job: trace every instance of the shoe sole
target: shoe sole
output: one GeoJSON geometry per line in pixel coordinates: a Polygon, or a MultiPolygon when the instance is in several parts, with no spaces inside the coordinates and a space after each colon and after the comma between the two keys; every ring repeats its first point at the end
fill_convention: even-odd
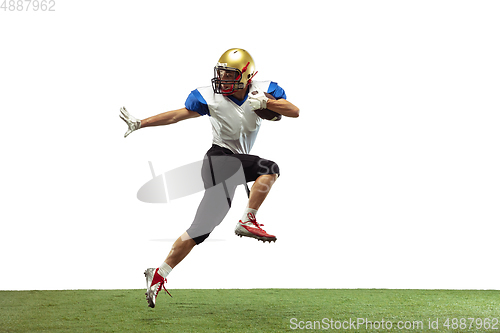
{"type": "Polygon", "coordinates": [[[144,271],[145,278],[146,276],[147,289],[146,294],[145,292],[147,302],[149,307],[154,308],[155,306],[155,302],[153,299],[154,295],[152,298],[149,294],[153,294],[150,288],[151,283],[153,278],[155,269],[153,268],[149,268],[144,271]],[[151,279],[148,278],[151,277],[151,279]]]}
{"type": "Polygon", "coordinates": [[[255,235],[249,232],[245,229],[244,230],[244,231],[236,229],[235,232],[235,234],[241,238],[242,237],[247,237],[256,239],[265,243],[266,242],[276,242],[277,238],[275,237],[267,237],[255,235]]]}

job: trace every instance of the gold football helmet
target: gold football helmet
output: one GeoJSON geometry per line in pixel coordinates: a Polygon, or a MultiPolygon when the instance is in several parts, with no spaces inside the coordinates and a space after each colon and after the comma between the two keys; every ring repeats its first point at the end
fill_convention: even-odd
{"type": "Polygon", "coordinates": [[[255,64],[252,57],[245,49],[234,48],[226,51],[220,58],[214,69],[214,77],[212,80],[212,86],[215,93],[229,95],[238,90],[245,89],[251,81],[257,72],[255,70],[255,64]]]}

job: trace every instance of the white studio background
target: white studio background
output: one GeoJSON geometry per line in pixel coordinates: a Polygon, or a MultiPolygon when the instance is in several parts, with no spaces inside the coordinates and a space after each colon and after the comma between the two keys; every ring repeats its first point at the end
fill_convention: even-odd
{"type": "Polygon", "coordinates": [[[169,288],[402,288],[499,289],[497,244],[500,218],[500,98],[500,3],[496,1],[233,1],[230,5],[209,1],[56,1],[55,12],[0,11],[1,208],[0,243],[0,290],[144,288],[143,269],[161,264],[175,239],[190,225],[202,193],[164,204],[146,204],[136,198],[137,190],[152,177],[147,161],[151,161],[157,174],[200,160],[212,142],[209,119],[201,117],[170,126],[144,129],[122,138],[127,126],[118,117],[122,105],[139,119],[182,107],[190,90],[210,84],[214,65],[226,48],[243,47],[253,55],[260,73],[255,79],[276,81],[286,90],[289,100],[301,108],[301,117],[263,125],[253,153],[277,161],[283,173],[257,216],[265,229],[279,238],[274,245],[236,237],[232,231],[246,203],[244,188],[239,189],[227,219],[173,271],[169,279],[169,288]]]}

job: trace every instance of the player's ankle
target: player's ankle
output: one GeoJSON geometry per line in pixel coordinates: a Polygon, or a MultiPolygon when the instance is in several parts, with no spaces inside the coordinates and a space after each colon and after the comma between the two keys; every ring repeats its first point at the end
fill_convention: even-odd
{"type": "Polygon", "coordinates": [[[158,274],[164,278],[166,278],[170,273],[173,269],[173,268],[169,266],[166,262],[164,262],[159,266],[158,273],[158,274]]]}
{"type": "Polygon", "coordinates": [[[242,215],[241,222],[244,223],[251,221],[249,220],[254,220],[256,217],[258,210],[250,208],[247,207],[244,212],[243,217],[242,215]]]}

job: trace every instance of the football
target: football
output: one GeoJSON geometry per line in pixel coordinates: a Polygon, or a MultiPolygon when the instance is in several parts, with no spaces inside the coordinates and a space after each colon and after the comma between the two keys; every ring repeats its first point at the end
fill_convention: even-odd
{"type": "MultiPolygon", "coordinates": [[[[263,109],[255,110],[253,111],[261,118],[267,120],[274,121],[278,121],[281,119],[282,115],[266,108],[267,109],[263,109]]],[[[263,93],[270,99],[275,100],[275,99],[272,95],[268,93],[263,93]]],[[[258,92],[254,91],[253,90],[252,94],[256,94],[258,92]]]]}

